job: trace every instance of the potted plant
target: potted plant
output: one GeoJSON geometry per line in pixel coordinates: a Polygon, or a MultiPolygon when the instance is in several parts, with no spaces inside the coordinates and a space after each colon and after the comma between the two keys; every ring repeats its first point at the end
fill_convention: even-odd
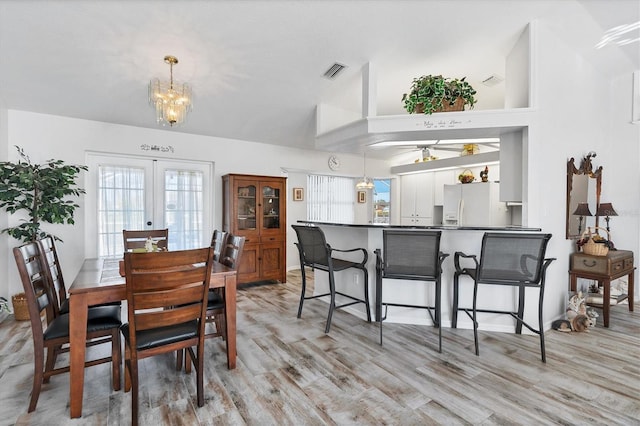
{"type": "MultiPolygon", "coordinates": [[[[10,214],[22,211],[28,216],[28,220],[23,218],[18,226],[5,228],[1,232],[23,242],[31,242],[50,234],[41,229],[41,223],[62,224],[74,224],[74,212],[78,205],[66,197],[84,194],[84,190],[76,185],[76,179],[81,170],[87,170],[86,166],[64,164],[62,160],[49,160],[41,164],[34,164],[21,148],[16,146],[20,159],[16,162],[0,162],[0,207],[10,214]]],[[[52,235],[57,240],[61,239],[52,235]]]]}
{"type": "Polygon", "coordinates": [[[475,96],[476,92],[470,84],[465,81],[466,77],[460,79],[454,78],[446,78],[441,75],[426,75],[418,78],[414,78],[412,83],[410,92],[403,94],[402,100],[404,104],[404,108],[410,113],[417,113],[432,114],[433,112],[448,111],[462,111],[467,104],[472,109],[476,102],[475,96]]]}
{"type": "MultiPolygon", "coordinates": [[[[61,160],[49,160],[42,164],[34,164],[21,148],[16,146],[20,159],[16,162],[0,162],[0,207],[10,214],[23,211],[29,219],[22,219],[19,225],[6,228],[1,231],[22,242],[31,242],[50,234],[41,229],[41,223],[62,224],[74,224],[73,214],[78,205],[66,197],[83,195],[84,190],[76,186],[76,178],[81,170],[87,170],[87,166],[67,165],[61,160]]],[[[23,320],[28,319],[28,313],[25,309],[24,293],[20,293],[12,296],[16,320],[23,320]],[[24,311],[26,315],[18,314],[24,311]]],[[[61,239],[52,235],[57,240],[61,239]]]]}

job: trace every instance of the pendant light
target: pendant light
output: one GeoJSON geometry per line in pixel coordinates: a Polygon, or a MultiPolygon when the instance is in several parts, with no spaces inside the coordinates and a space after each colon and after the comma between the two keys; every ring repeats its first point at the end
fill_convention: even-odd
{"type": "Polygon", "coordinates": [[[367,177],[366,174],[366,153],[363,153],[363,176],[361,180],[356,184],[356,188],[360,190],[367,190],[372,189],[374,188],[374,184],[371,178],[367,177]]]}
{"type": "Polygon", "coordinates": [[[158,79],[151,80],[149,87],[149,103],[156,111],[156,118],[158,123],[163,125],[176,126],[181,124],[186,120],[187,113],[191,111],[193,101],[191,87],[187,84],[181,84],[174,82],[173,75],[173,66],[178,64],[178,59],[170,55],[166,55],[163,60],[170,66],[170,81],[161,81],[158,79]]]}

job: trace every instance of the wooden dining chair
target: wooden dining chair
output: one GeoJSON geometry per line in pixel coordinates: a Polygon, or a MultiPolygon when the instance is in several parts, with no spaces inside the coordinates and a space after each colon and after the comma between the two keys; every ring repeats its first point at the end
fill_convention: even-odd
{"type": "MultiPolygon", "coordinates": [[[[215,288],[208,291],[207,307],[205,315],[207,324],[211,325],[216,330],[212,331],[205,329],[205,339],[217,337],[222,337],[226,341],[226,317],[224,293],[223,289],[215,288]]],[[[237,270],[241,257],[244,245],[245,237],[228,234],[224,238],[225,243],[221,250],[220,256],[218,261],[228,267],[237,270]]],[[[183,365],[183,351],[177,351],[176,368],[179,371],[183,365]]],[[[189,366],[186,359],[184,365],[186,371],[189,372],[189,366]]]]}
{"type": "MultiPolygon", "coordinates": [[[[208,332],[205,336],[206,338],[221,337],[226,340],[226,328],[224,291],[220,289],[211,289],[209,293],[207,310],[206,314],[208,323],[215,323],[216,332],[208,332]]],[[[245,240],[246,237],[229,234],[221,250],[219,262],[237,271],[240,262],[245,240]]]]}
{"type": "Polygon", "coordinates": [[[222,231],[217,229],[213,232],[211,241],[210,246],[214,248],[214,260],[219,262],[221,252],[225,245],[229,234],[225,231],[222,231]]]}
{"type": "Polygon", "coordinates": [[[157,244],[157,248],[161,250],[168,250],[168,229],[150,229],[148,230],[123,230],[123,236],[124,252],[131,251],[135,249],[140,249],[145,248],[145,244],[148,238],[150,238],[157,244]]]}
{"type": "Polygon", "coordinates": [[[189,356],[186,362],[195,366],[197,377],[197,405],[201,408],[204,404],[204,331],[207,300],[213,261],[213,249],[209,247],[197,249],[149,253],[128,252],[124,254],[128,316],[129,322],[121,327],[125,342],[125,391],[132,391],[132,424],[137,426],[139,408],[139,360],[159,354],[186,350],[189,356]]]}
{"type": "MultiPolygon", "coordinates": [[[[43,265],[43,270],[56,297],[56,302],[53,308],[58,310],[59,314],[64,314],[69,313],[69,300],[67,296],[66,287],[60,261],[59,260],[55,243],[53,237],[49,236],[38,241],[39,248],[43,265]]],[[[121,306],[120,301],[116,301],[96,306],[121,306]]],[[[95,308],[91,306],[89,309],[95,308]]]]}
{"type": "MultiPolygon", "coordinates": [[[[31,412],[35,410],[43,383],[48,383],[51,376],[68,372],[69,366],[55,368],[58,355],[69,351],[69,330],[70,314],[59,314],[55,291],[46,278],[38,243],[32,242],[12,249],[26,297],[31,325],[34,348],[34,375],[31,396],[28,411],[31,412]],[[47,312],[44,327],[41,315],[43,311],[47,312]],[[46,349],[46,362],[44,353],[46,349]]],[[[84,362],[85,367],[111,362],[112,368],[113,390],[120,390],[120,366],[121,362],[120,341],[120,306],[115,306],[93,307],[89,312],[87,324],[87,346],[110,343],[112,348],[111,356],[84,362]]]]}

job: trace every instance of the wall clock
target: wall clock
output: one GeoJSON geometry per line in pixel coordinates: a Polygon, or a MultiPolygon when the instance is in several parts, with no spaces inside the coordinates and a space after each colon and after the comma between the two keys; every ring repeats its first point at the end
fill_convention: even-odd
{"type": "Polygon", "coordinates": [[[335,171],[339,169],[341,164],[340,160],[337,156],[333,155],[329,157],[328,161],[328,165],[331,170],[335,171]]]}

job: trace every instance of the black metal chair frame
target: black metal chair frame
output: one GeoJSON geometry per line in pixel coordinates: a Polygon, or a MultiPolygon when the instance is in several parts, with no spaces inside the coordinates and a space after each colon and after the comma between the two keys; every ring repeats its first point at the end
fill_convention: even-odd
{"type": "Polygon", "coordinates": [[[426,309],[435,327],[438,327],[439,339],[438,351],[442,353],[442,328],[440,323],[441,313],[441,285],[442,265],[444,261],[449,254],[440,251],[440,243],[441,231],[397,230],[383,230],[383,238],[384,256],[380,249],[375,249],[376,259],[376,319],[379,323],[380,339],[380,345],[382,345],[382,322],[387,319],[388,306],[405,308],[426,309]],[[435,257],[430,259],[424,259],[425,264],[429,264],[433,266],[436,273],[432,275],[410,273],[394,269],[394,266],[390,265],[387,255],[387,246],[388,238],[398,237],[402,239],[417,235],[431,238],[435,238],[436,246],[434,251],[435,257]],[[435,283],[435,301],[434,306],[384,302],[382,292],[382,279],[394,279],[424,281],[431,281],[435,283]],[[381,313],[384,305],[384,315],[381,313]]]}
{"type": "Polygon", "coordinates": [[[295,243],[299,252],[302,281],[302,286],[297,318],[301,318],[302,309],[304,301],[321,297],[330,296],[329,311],[325,329],[325,333],[329,333],[334,310],[360,303],[365,304],[366,309],[367,321],[371,323],[371,317],[368,287],[368,272],[367,268],[368,254],[365,248],[341,249],[336,249],[327,244],[323,231],[318,227],[312,226],[292,225],[298,237],[298,243],[295,243]],[[345,270],[351,268],[362,270],[364,277],[364,299],[336,290],[334,273],[345,270]],[[329,292],[306,297],[306,274],[305,267],[327,271],[329,279],[329,292]],[[349,261],[333,257],[333,253],[350,253],[359,251],[363,252],[363,258],[361,262],[349,261]],[[312,248],[305,248],[305,233],[315,233],[314,238],[321,243],[312,248]],[[351,300],[347,302],[336,306],[336,294],[351,300]]]}
{"type": "MultiPolygon", "coordinates": [[[[475,354],[479,355],[477,312],[509,315],[516,320],[516,333],[521,334],[523,325],[540,338],[541,356],[542,362],[546,362],[543,317],[543,305],[545,286],[546,269],[556,258],[544,258],[548,242],[553,234],[501,233],[485,233],[483,237],[481,256],[479,262],[476,255],[468,255],[462,252],[456,252],[454,256],[455,271],[454,278],[452,320],[452,328],[457,328],[457,314],[459,310],[464,311],[473,322],[475,354]],[[515,273],[513,277],[501,279],[489,276],[485,278],[483,272],[484,259],[492,255],[485,252],[487,241],[495,238],[537,239],[541,241],[538,255],[535,259],[536,269],[533,274],[524,274],[518,279],[515,273]],[[477,309],[477,302],[478,284],[496,285],[518,287],[518,304],[517,311],[512,311],[489,309],[477,309]],[[536,329],[524,321],[525,291],[527,287],[539,289],[538,308],[538,328],[536,329]],[[459,278],[464,275],[469,277],[474,281],[472,308],[458,307],[459,297],[459,278]],[[471,259],[474,263],[473,267],[462,267],[460,259],[471,259]],[[535,279],[527,279],[526,276],[533,276],[535,279]]],[[[532,260],[532,256],[523,255],[520,260],[521,271],[529,271],[526,264],[528,260],[532,260]]]]}

